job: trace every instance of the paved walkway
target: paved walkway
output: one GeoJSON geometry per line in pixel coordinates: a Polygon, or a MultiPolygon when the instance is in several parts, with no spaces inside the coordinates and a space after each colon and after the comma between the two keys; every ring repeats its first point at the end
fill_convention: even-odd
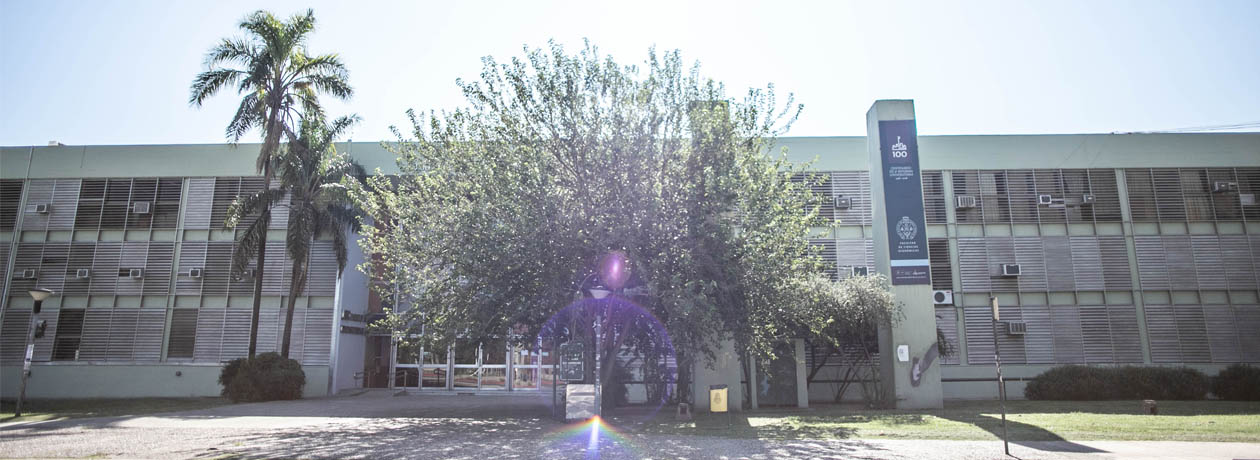
{"type": "MultiPolygon", "coordinates": [[[[548,400],[535,396],[395,396],[381,391],[350,397],[224,406],[210,409],[136,417],[113,417],[0,425],[0,458],[54,457],[199,458],[445,458],[457,459],[598,458],[749,458],[978,459],[1002,458],[1002,444],[995,441],[829,440],[762,440],[602,431],[593,441],[589,426],[567,426],[542,417],[548,400]]],[[[1031,442],[1012,445],[1012,455],[1021,459],[1134,458],[1165,458],[1206,459],[1260,458],[1260,444],[1102,441],[1094,442],[1031,442]]]]}

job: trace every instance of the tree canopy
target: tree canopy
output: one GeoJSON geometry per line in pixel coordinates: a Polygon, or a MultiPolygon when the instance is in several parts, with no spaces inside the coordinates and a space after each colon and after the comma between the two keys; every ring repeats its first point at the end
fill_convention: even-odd
{"type": "Polygon", "coordinates": [[[794,122],[802,106],[777,100],[773,85],[730,97],[721,83],[702,77],[698,65],[686,66],[678,51],[658,54],[653,50],[641,66],[619,64],[590,45],[571,55],[555,43],[501,63],[487,56],[479,79],[458,82],[469,105],[447,112],[411,115],[412,132],[385,146],[398,155],[399,175],[374,177],[355,197],[375,224],[364,226],[363,248],[376,259],[362,267],[398,290],[405,303],[416,306],[385,321],[405,337],[424,328],[424,341],[447,344],[457,337],[501,336],[510,329],[530,338],[555,314],[569,305],[606,253],[624,252],[634,275],[647,289],[630,299],[660,321],[676,348],[691,354],[679,360],[680,368],[700,353],[712,354],[717,339],[734,338],[741,349],[768,356],[775,341],[825,327],[806,324],[820,317],[806,313],[820,288],[808,281],[824,270],[807,235],[819,225],[817,202],[801,179],[807,165],[790,164],[774,140],[794,122]]]}

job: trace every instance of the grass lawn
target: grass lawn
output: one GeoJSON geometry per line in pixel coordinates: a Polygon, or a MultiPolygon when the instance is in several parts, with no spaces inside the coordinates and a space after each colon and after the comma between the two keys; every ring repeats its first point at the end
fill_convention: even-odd
{"type": "Polygon", "coordinates": [[[24,404],[22,417],[14,417],[15,400],[6,400],[0,403],[0,423],[20,421],[36,421],[71,418],[140,415],[165,412],[201,409],[229,404],[225,398],[145,398],[123,399],[69,399],[47,400],[27,400],[24,404]]]}
{"type": "MultiPolygon", "coordinates": [[[[1011,440],[1025,441],[1078,440],[1148,440],[1260,442],[1260,402],[1200,401],[1160,401],[1158,416],[1140,415],[1140,401],[1008,401],[1007,406],[1007,425],[1011,440]]],[[[814,439],[857,438],[997,440],[1001,434],[1001,413],[997,401],[947,402],[944,410],[863,410],[856,406],[826,405],[804,410],[764,410],[726,416],[718,414],[701,414],[692,422],[677,422],[664,417],[638,428],[646,431],[717,436],[748,437],[767,439],[814,439]]]]}

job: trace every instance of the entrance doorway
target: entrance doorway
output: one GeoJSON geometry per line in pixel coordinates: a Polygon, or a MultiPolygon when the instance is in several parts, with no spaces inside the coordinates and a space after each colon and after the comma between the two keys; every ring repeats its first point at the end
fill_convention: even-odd
{"type": "Polygon", "coordinates": [[[491,339],[483,341],[457,340],[452,346],[435,349],[418,348],[414,351],[399,348],[395,354],[397,359],[396,368],[395,388],[412,388],[422,390],[463,391],[539,391],[542,378],[540,353],[536,350],[529,350],[519,347],[510,347],[506,339],[491,339]]]}

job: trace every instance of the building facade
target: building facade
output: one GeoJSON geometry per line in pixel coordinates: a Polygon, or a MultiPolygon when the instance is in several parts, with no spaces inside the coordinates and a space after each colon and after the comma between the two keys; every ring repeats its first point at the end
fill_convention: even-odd
{"type": "MultiPolygon", "coordinates": [[[[1022,381],[1058,364],[1190,365],[1210,373],[1233,362],[1260,363],[1260,134],[1123,134],[1117,135],[919,136],[937,325],[957,351],[942,363],[946,398],[981,398],[996,395],[988,297],[999,298],[1003,318],[1024,325],[996,332],[1012,396],[1021,395],[1022,381]]],[[[26,291],[40,286],[57,292],[40,313],[49,327],[36,343],[29,397],[216,396],[219,363],[246,354],[253,290],[252,276],[234,277],[229,273],[235,233],[221,227],[228,206],[236,196],[265,186],[254,170],[255,145],[153,145],[14,147],[0,148],[0,279],[5,280],[0,327],[0,396],[15,397],[32,303],[26,291]]],[[[547,356],[501,344],[458,344],[450,350],[393,352],[386,337],[370,337],[364,328],[371,314],[390,302],[368,291],[368,278],[354,268],[365,257],[352,246],[350,267],[339,277],[330,241],[318,241],[312,246],[309,280],[294,317],[292,356],[306,368],[308,397],[366,386],[405,386],[437,391],[468,390],[537,391],[546,380],[547,356]]],[[[813,168],[830,179],[813,190],[828,198],[821,212],[837,224],[813,235],[837,278],[874,270],[866,137],[781,138],[792,161],[813,161],[813,168]]],[[[284,211],[279,208],[272,224],[264,275],[259,351],[279,348],[283,298],[289,292],[283,243],[284,211]]],[[[397,172],[392,155],[373,142],[337,145],[370,169],[397,172]]],[[[826,372],[807,386],[810,400],[829,401],[837,382],[826,372]]]]}

